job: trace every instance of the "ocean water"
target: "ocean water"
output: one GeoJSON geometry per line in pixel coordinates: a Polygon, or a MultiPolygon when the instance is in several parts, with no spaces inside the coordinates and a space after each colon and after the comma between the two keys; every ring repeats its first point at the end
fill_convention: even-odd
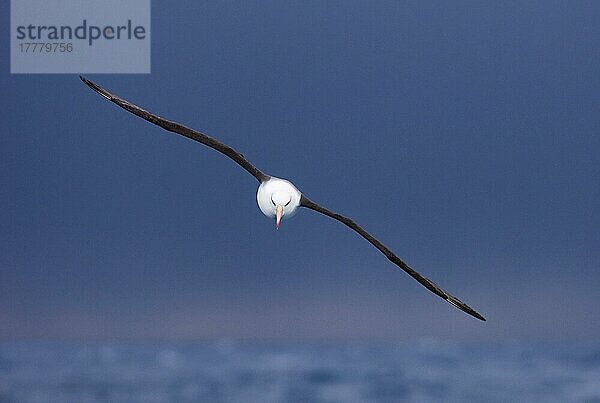
{"type": "Polygon", "coordinates": [[[372,344],[364,343],[267,343],[224,341],[197,343],[128,344],[124,343],[0,343],[0,402],[145,402],[462,402],[600,402],[600,348],[565,347],[512,344],[477,344],[442,342],[427,338],[414,342],[372,344]]]}

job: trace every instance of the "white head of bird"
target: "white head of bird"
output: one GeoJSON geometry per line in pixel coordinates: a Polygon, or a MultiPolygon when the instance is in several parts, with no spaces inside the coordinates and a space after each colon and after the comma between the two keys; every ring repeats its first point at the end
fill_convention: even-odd
{"type": "Polygon", "coordinates": [[[292,217],[295,213],[300,204],[301,194],[299,190],[290,182],[286,180],[273,177],[260,184],[257,193],[257,202],[260,209],[264,215],[270,218],[275,218],[276,222],[276,228],[278,229],[282,219],[292,217]]]}

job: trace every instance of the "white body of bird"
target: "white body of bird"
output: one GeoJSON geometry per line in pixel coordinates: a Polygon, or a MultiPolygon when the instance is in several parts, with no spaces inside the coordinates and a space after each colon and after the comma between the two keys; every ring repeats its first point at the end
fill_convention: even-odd
{"type": "Polygon", "coordinates": [[[301,193],[290,181],[278,178],[272,177],[260,185],[257,192],[257,202],[260,209],[265,216],[276,219],[276,227],[278,228],[282,218],[290,218],[296,213],[297,209],[300,205],[301,193]]]}

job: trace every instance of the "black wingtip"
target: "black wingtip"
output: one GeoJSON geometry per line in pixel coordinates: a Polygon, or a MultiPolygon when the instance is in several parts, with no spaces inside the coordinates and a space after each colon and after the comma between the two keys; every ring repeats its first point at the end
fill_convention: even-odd
{"type": "Polygon", "coordinates": [[[83,76],[81,75],[79,75],[80,80],[84,83],[92,88],[93,88],[94,83],[89,80],[83,76]]]}
{"type": "Polygon", "coordinates": [[[470,309],[468,310],[461,307],[459,307],[459,309],[473,317],[480,320],[485,322],[487,321],[485,317],[484,317],[473,309],[470,309]]]}
{"type": "Polygon", "coordinates": [[[463,303],[463,306],[456,306],[460,309],[466,313],[480,320],[485,322],[486,320],[486,318],[484,317],[472,308],[467,305],[463,303]]]}
{"type": "Polygon", "coordinates": [[[478,319],[485,322],[487,321],[486,318],[479,314],[480,313],[474,312],[475,313],[471,315],[478,319]]]}
{"type": "Polygon", "coordinates": [[[486,321],[485,317],[484,317],[472,308],[470,307],[466,304],[461,301],[457,298],[450,295],[447,295],[445,299],[451,304],[462,311],[480,320],[485,322],[486,321]]]}
{"type": "Polygon", "coordinates": [[[79,78],[89,87],[104,97],[109,100],[112,100],[113,96],[105,90],[90,80],[80,75],[79,78]]]}

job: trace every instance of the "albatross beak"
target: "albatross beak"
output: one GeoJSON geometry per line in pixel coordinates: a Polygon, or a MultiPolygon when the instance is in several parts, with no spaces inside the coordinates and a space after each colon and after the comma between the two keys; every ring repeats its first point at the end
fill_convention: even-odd
{"type": "Polygon", "coordinates": [[[276,229],[278,229],[280,224],[281,219],[283,215],[283,207],[280,205],[277,206],[276,215],[276,229]]]}

